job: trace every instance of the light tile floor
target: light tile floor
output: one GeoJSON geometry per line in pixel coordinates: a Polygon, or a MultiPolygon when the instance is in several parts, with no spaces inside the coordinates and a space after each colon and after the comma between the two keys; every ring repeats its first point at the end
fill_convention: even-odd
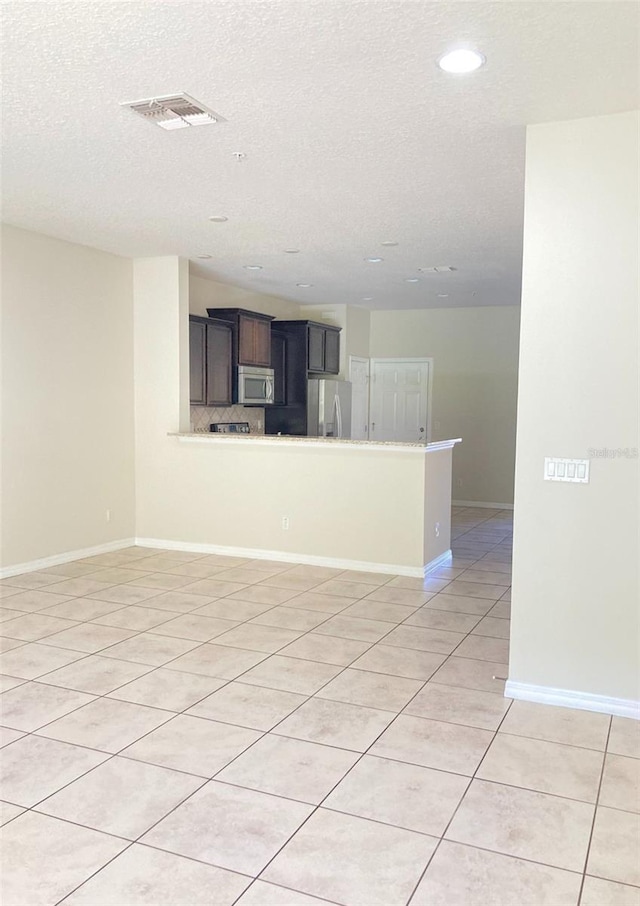
{"type": "Polygon", "coordinates": [[[505,700],[510,610],[511,516],[505,511],[457,508],[453,512],[454,561],[425,580],[263,561],[133,548],[3,580],[0,586],[2,713],[0,771],[4,906],[64,904],[147,906],[299,906],[327,903],[360,906],[636,906],[640,903],[640,726],[627,719],[505,700]]]}

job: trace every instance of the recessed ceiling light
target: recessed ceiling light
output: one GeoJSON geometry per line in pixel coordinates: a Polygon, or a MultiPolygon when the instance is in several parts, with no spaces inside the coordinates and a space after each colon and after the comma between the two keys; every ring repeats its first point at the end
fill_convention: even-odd
{"type": "Polygon", "coordinates": [[[285,253],[292,254],[299,253],[300,250],[296,248],[288,248],[283,250],[285,253]]]}
{"type": "Polygon", "coordinates": [[[397,241],[393,241],[387,240],[389,241],[385,241],[381,242],[381,245],[387,247],[393,247],[398,246],[399,243],[397,241]]]}
{"type": "Polygon", "coordinates": [[[202,259],[209,259],[213,256],[206,254],[204,255],[198,255],[197,258],[202,259]]]}
{"type": "Polygon", "coordinates": [[[305,283],[297,283],[296,285],[301,288],[310,288],[314,285],[311,284],[305,283]]]}
{"type": "Polygon", "coordinates": [[[443,54],[438,60],[438,66],[445,72],[456,74],[463,74],[475,71],[485,64],[486,58],[480,52],[467,48],[457,48],[443,54]]]}
{"type": "Polygon", "coordinates": [[[383,258],[379,257],[369,257],[364,259],[366,262],[371,263],[379,263],[383,261],[383,258]]]}
{"type": "Polygon", "coordinates": [[[228,221],[228,217],[223,215],[216,215],[209,217],[210,222],[221,223],[226,222],[228,221]]]}
{"type": "Polygon", "coordinates": [[[253,271],[258,271],[263,269],[262,266],[256,265],[247,265],[246,264],[245,269],[253,271]]]}
{"type": "Polygon", "coordinates": [[[362,301],[370,302],[368,301],[373,301],[373,297],[364,297],[363,296],[362,301]]]}
{"type": "Polygon", "coordinates": [[[448,298],[449,296],[449,294],[437,294],[437,297],[440,298],[448,298]]]}
{"type": "Polygon", "coordinates": [[[405,278],[405,282],[412,283],[417,283],[419,282],[419,278],[418,278],[412,277],[414,278],[405,278]]]}

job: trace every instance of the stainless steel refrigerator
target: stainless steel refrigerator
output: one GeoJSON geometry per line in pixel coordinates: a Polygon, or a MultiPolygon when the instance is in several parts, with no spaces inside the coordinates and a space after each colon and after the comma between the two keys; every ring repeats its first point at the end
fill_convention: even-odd
{"type": "Polygon", "coordinates": [[[307,401],[307,436],[346,438],[351,438],[352,382],[329,379],[309,379],[308,384],[307,401]]]}

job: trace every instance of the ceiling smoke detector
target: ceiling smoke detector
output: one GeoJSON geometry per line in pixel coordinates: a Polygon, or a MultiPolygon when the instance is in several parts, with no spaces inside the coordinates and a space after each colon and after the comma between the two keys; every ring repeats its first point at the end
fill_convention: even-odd
{"type": "Polygon", "coordinates": [[[417,269],[422,273],[435,274],[444,274],[454,272],[457,268],[450,266],[433,266],[431,267],[422,267],[417,269]]]}
{"type": "Polygon", "coordinates": [[[127,102],[120,104],[148,121],[166,130],[171,130],[195,126],[208,125],[226,121],[223,117],[208,108],[188,95],[183,93],[181,94],[164,96],[131,102],[127,102]]]}

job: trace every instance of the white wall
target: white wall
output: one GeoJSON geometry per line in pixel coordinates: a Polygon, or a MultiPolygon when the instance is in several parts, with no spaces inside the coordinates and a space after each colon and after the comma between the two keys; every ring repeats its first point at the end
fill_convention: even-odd
{"type": "Polygon", "coordinates": [[[132,266],[130,260],[5,225],[2,229],[2,567],[10,566],[134,536],[134,464],[132,266]],[[111,522],[106,522],[106,509],[111,511],[111,522]]]}
{"type": "Polygon", "coordinates": [[[434,357],[432,440],[461,437],[463,442],[455,447],[453,463],[453,497],[459,500],[504,504],[513,503],[519,323],[519,307],[485,307],[371,312],[371,357],[434,357]]]}
{"type": "Polygon", "coordinates": [[[638,149],[639,114],[631,113],[529,127],[527,135],[523,299],[518,416],[512,634],[509,676],[512,682],[639,700],[638,477],[638,149]],[[589,485],[543,482],[543,457],[591,458],[591,477],[589,485]],[[636,449],[635,457],[595,458],[590,448],[636,449]]]}
{"type": "Polygon", "coordinates": [[[222,283],[190,273],[189,278],[189,309],[191,314],[207,316],[207,307],[228,308],[243,308],[248,310],[272,315],[279,319],[295,319],[300,317],[299,304],[281,298],[261,293],[248,291],[236,286],[222,283]]]}

